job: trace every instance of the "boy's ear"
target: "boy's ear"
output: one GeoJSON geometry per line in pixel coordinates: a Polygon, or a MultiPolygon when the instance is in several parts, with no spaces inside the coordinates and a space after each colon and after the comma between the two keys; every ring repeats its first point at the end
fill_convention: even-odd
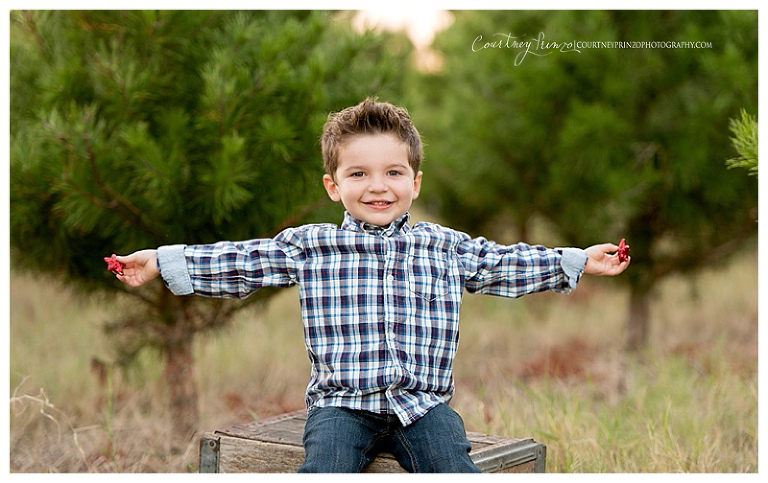
{"type": "Polygon", "coordinates": [[[416,175],[414,179],[413,195],[413,199],[417,198],[419,194],[421,185],[423,172],[419,171],[416,175]]]}
{"type": "Polygon", "coordinates": [[[323,183],[326,190],[330,199],[336,202],[340,201],[340,197],[337,185],[331,176],[326,173],[323,177],[323,183]]]}

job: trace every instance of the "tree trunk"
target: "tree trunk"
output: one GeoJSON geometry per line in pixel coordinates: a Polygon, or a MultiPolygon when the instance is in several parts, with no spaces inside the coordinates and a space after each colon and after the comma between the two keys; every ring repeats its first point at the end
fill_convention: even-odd
{"type": "Polygon", "coordinates": [[[199,418],[198,405],[198,396],[194,374],[194,364],[193,343],[196,333],[191,306],[192,300],[188,297],[178,297],[164,289],[159,292],[159,303],[158,308],[163,322],[161,330],[161,344],[166,363],[163,375],[169,398],[170,417],[175,438],[184,446],[198,429],[199,418]]]}
{"type": "Polygon", "coordinates": [[[194,365],[192,350],[192,338],[188,337],[170,344],[165,349],[166,358],[165,379],[169,392],[170,400],[171,418],[174,432],[181,438],[184,443],[198,431],[199,414],[198,409],[198,397],[193,369],[194,365]]]}
{"type": "Polygon", "coordinates": [[[630,290],[629,312],[626,327],[626,340],[625,345],[627,350],[632,352],[640,350],[646,347],[648,343],[650,334],[649,314],[650,298],[650,285],[646,284],[632,284],[630,290]]]}

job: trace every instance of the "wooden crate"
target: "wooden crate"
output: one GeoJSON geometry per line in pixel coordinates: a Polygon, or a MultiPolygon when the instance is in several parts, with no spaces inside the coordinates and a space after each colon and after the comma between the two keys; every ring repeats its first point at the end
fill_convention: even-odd
{"type": "MultiPolygon", "coordinates": [[[[305,409],[273,417],[244,423],[203,435],[200,442],[200,460],[199,468],[201,473],[295,473],[304,460],[302,439],[306,415],[305,409]]],[[[467,436],[472,445],[471,458],[483,472],[545,472],[546,447],[530,438],[512,438],[469,432],[467,436]]],[[[365,471],[376,473],[404,472],[393,455],[381,453],[365,471]]]]}

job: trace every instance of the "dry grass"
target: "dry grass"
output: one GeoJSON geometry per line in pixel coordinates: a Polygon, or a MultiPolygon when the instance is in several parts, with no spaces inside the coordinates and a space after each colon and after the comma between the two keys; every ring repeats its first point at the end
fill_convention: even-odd
{"type": "MultiPolygon", "coordinates": [[[[540,294],[515,301],[468,295],[463,306],[461,344],[455,365],[457,392],[452,405],[463,415],[468,429],[504,435],[531,436],[548,445],[548,472],[757,472],[757,251],[755,247],[725,266],[708,270],[692,278],[675,277],[666,281],[656,294],[652,312],[652,348],[637,357],[626,357],[620,350],[628,294],[612,279],[586,279],[572,296],[540,294]]],[[[170,436],[159,357],[147,352],[128,372],[110,371],[100,380],[90,367],[92,357],[109,358],[109,345],[99,328],[110,315],[101,303],[80,299],[57,284],[11,273],[10,320],[10,467],[12,472],[183,472],[196,470],[196,443],[174,442],[170,436]]],[[[297,290],[281,292],[263,313],[242,313],[229,330],[198,340],[196,372],[200,389],[201,429],[209,430],[302,407],[309,366],[304,349],[297,290]]]]}

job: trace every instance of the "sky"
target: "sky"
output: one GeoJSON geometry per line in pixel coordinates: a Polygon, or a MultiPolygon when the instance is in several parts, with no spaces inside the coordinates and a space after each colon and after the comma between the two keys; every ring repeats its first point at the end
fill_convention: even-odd
{"type": "Polygon", "coordinates": [[[418,49],[426,49],[431,42],[436,32],[445,28],[453,21],[453,17],[448,11],[421,7],[417,7],[413,9],[381,9],[361,10],[353,19],[353,27],[360,29],[367,27],[376,27],[394,30],[405,30],[411,40],[418,49]]]}

